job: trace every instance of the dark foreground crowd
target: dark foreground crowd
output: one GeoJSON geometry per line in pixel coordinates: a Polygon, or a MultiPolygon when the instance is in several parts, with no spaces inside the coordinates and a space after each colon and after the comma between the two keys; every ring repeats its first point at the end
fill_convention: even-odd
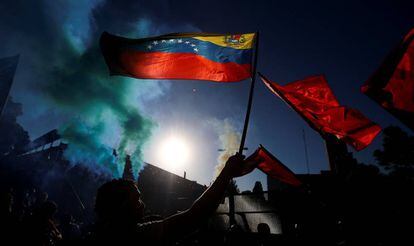
{"type": "MultiPolygon", "coordinates": [[[[201,234],[192,237],[196,231],[206,225],[207,219],[212,215],[223,198],[226,189],[232,178],[244,175],[252,171],[255,165],[252,160],[244,160],[244,156],[236,155],[229,159],[224,169],[212,184],[193,204],[189,209],[166,218],[154,215],[150,216],[144,216],[145,204],[141,199],[141,194],[135,182],[124,179],[115,179],[102,185],[97,191],[95,205],[96,220],[92,225],[76,221],[71,215],[60,212],[57,217],[58,205],[53,201],[49,200],[47,193],[34,190],[25,192],[23,199],[14,199],[16,195],[12,188],[1,193],[1,237],[2,245],[40,245],[44,246],[59,245],[125,245],[131,243],[143,245],[149,244],[200,245],[213,240],[217,242],[217,238],[207,238],[201,234]]],[[[249,242],[256,246],[265,244],[265,238],[270,237],[270,227],[263,223],[258,226],[258,238],[250,238],[249,242]]],[[[224,237],[219,239],[224,244],[240,243],[241,237],[224,237]]],[[[239,235],[235,226],[232,235],[239,235]]]]}
{"type": "Polygon", "coordinates": [[[10,245],[55,245],[60,242],[73,240],[81,237],[81,228],[79,224],[74,221],[73,217],[69,214],[65,214],[59,218],[58,224],[55,216],[58,210],[58,205],[54,202],[49,200],[47,192],[37,192],[35,188],[34,190],[25,192],[24,198],[21,202],[17,203],[15,198],[14,189],[1,193],[1,229],[2,239],[10,245]]]}
{"type": "MultiPolygon", "coordinates": [[[[214,224],[221,211],[216,209],[222,201],[232,178],[244,175],[253,170],[256,163],[241,156],[232,156],[216,179],[192,205],[189,209],[177,213],[165,218],[157,215],[144,215],[144,211],[148,214],[151,206],[146,209],[137,183],[126,179],[117,179],[107,182],[90,192],[91,203],[86,208],[92,207],[92,200],[95,200],[94,211],[95,217],[91,218],[92,211],[85,212],[85,216],[68,213],[70,206],[63,204],[66,200],[59,199],[59,205],[50,200],[47,193],[34,189],[26,190],[27,186],[11,189],[5,185],[6,172],[1,173],[0,185],[0,245],[40,245],[44,246],[57,245],[163,245],[320,245],[412,245],[413,240],[411,236],[413,229],[411,223],[414,219],[412,195],[414,184],[412,176],[382,176],[367,166],[358,165],[352,170],[352,174],[345,177],[347,181],[339,181],[343,176],[318,176],[318,182],[312,181],[312,175],[307,177],[312,189],[301,192],[293,190],[269,193],[268,201],[277,202],[276,211],[280,219],[282,234],[271,234],[269,226],[259,222],[257,228],[242,228],[238,226],[231,227],[214,224]]],[[[150,194],[159,194],[155,187],[150,194]]],[[[263,223],[262,216],[257,215],[258,221],[263,223]]],[[[162,206],[169,207],[173,206],[167,202],[162,206]]],[[[66,192],[61,192],[63,197],[69,196],[66,192]]],[[[74,197],[68,197],[69,202],[74,197]]],[[[14,178],[18,177],[7,173],[14,178]]],[[[51,191],[50,196],[55,197],[51,191]]]]}
{"type": "MultiPolygon", "coordinates": [[[[56,203],[48,199],[48,194],[34,189],[24,192],[24,199],[19,203],[15,198],[15,190],[11,189],[1,193],[1,214],[0,219],[1,237],[2,245],[40,245],[44,246],[61,245],[94,245],[98,244],[95,237],[97,232],[96,224],[90,225],[81,221],[77,221],[72,215],[65,213],[58,213],[58,207],[56,203]]],[[[274,236],[271,235],[269,226],[265,223],[260,223],[257,228],[258,233],[253,236],[240,231],[238,227],[229,228],[228,233],[220,235],[218,234],[211,234],[205,235],[201,232],[196,235],[190,235],[179,242],[174,242],[175,245],[212,245],[207,242],[218,242],[222,245],[231,245],[249,242],[249,245],[271,245],[274,241],[274,236]]],[[[163,219],[160,216],[154,215],[143,217],[142,221],[158,221],[163,219]]],[[[130,182],[117,180],[111,183],[122,183],[126,184],[130,182]]]]}

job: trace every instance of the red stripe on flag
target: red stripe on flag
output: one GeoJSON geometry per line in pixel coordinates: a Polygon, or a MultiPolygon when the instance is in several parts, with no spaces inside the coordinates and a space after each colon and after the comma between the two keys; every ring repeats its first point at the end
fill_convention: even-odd
{"type": "Polygon", "coordinates": [[[176,53],[154,52],[146,52],[132,51],[128,50],[120,55],[120,64],[122,64],[121,70],[118,74],[147,79],[182,79],[209,80],[219,82],[236,82],[250,77],[251,73],[251,64],[245,64],[241,65],[233,62],[223,63],[215,62],[198,55],[189,53],[176,53]]]}

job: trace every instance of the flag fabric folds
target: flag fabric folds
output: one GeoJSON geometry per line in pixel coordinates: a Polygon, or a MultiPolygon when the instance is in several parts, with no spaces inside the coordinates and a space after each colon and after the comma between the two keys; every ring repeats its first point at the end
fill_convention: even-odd
{"type": "Polygon", "coordinates": [[[335,136],[353,147],[358,151],[363,149],[369,145],[381,130],[379,126],[367,118],[358,111],[354,109],[344,107],[340,105],[323,76],[314,76],[282,86],[270,81],[262,75],[260,75],[264,83],[272,92],[278,96],[294,109],[308,124],[322,135],[331,134],[335,136]]]}
{"type": "Polygon", "coordinates": [[[18,63],[19,58],[19,54],[15,56],[2,58],[0,60],[0,117],[6,103],[13,80],[16,68],[18,63]]]}
{"type": "Polygon", "coordinates": [[[386,58],[379,68],[361,88],[361,91],[379,104],[414,131],[414,27],[404,38],[400,43],[386,58]]]}
{"type": "Polygon", "coordinates": [[[255,162],[260,164],[256,167],[271,177],[278,180],[293,186],[299,186],[303,183],[298,179],[294,173],[262,146],[261,146],[250,156],[245,160],[255,162]]]}
{"type": "Polygon", "coordinates": [[[175,79],[206,80],[218,82],[236,82],[251,77],[252,73],[252,59],[255,34],[253,33],[233,35],[219,35],[200,33],[183,33],[171,34],[149,38],[139,39],[129,39],[117,36],[105,32],[101,35],[100,42],[101,50],[110,71],[110,75],[120,75],[144,79],[175,79]]]}

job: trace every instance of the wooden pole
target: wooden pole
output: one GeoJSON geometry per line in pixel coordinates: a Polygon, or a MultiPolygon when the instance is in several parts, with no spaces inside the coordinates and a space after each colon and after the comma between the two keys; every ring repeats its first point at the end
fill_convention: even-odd
{"type": "Polygon", "coordinates": [[[255,51],[253,59],[253,65],[251,79],[251,85],[250,89],[248,102],[245,119],[244,126],[241,138],[241,141],[239,149],[239,154],[242,154],[243,152],[248,127],[251,109],[253,97],[254,88],[256,75],[257,60],[258,54],[259,33],[260,32],[256,32],[255,43],[255,51]]]}
{"type": "MultiPolygon", "coordinates": [[[[238,153],[243,155],[243,151],[247,132],[249,121],[252,103],[255,82],[256,72],[257,62],[258,50],[259,32],[256,32],[255,39],[255,50],[253,60],[253,64],[251,78],[251,83],[247,107],[245,119],[243,131],[242,133],[240,145],[238,153]]],[[[229,196],[229,218],[230,226],[234,225],[235,223],[235,211],[234,194],[230,193],[229,196]]]]}

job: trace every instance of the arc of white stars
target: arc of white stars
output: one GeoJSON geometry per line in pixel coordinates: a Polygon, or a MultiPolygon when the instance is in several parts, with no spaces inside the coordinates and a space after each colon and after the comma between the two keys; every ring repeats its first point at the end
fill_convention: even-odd
{"type": "Polygon", "coordinates": [[[152,41],[148,46],[147,44],[147,49],[151,50],[152,48],[160,43],[174,43],[174,41],[181,44],[182,43],[184,43],[190,45],[193,49],[194,52],[198,53],[199,51],[199,50],[196,46],[196,44],[192,43],[189,41],[183,41],[183,39],[176,39],[178,40],[172,39],[168,39],[170,40],[162,40],[158,41],[156,40],[152,41]]]}

